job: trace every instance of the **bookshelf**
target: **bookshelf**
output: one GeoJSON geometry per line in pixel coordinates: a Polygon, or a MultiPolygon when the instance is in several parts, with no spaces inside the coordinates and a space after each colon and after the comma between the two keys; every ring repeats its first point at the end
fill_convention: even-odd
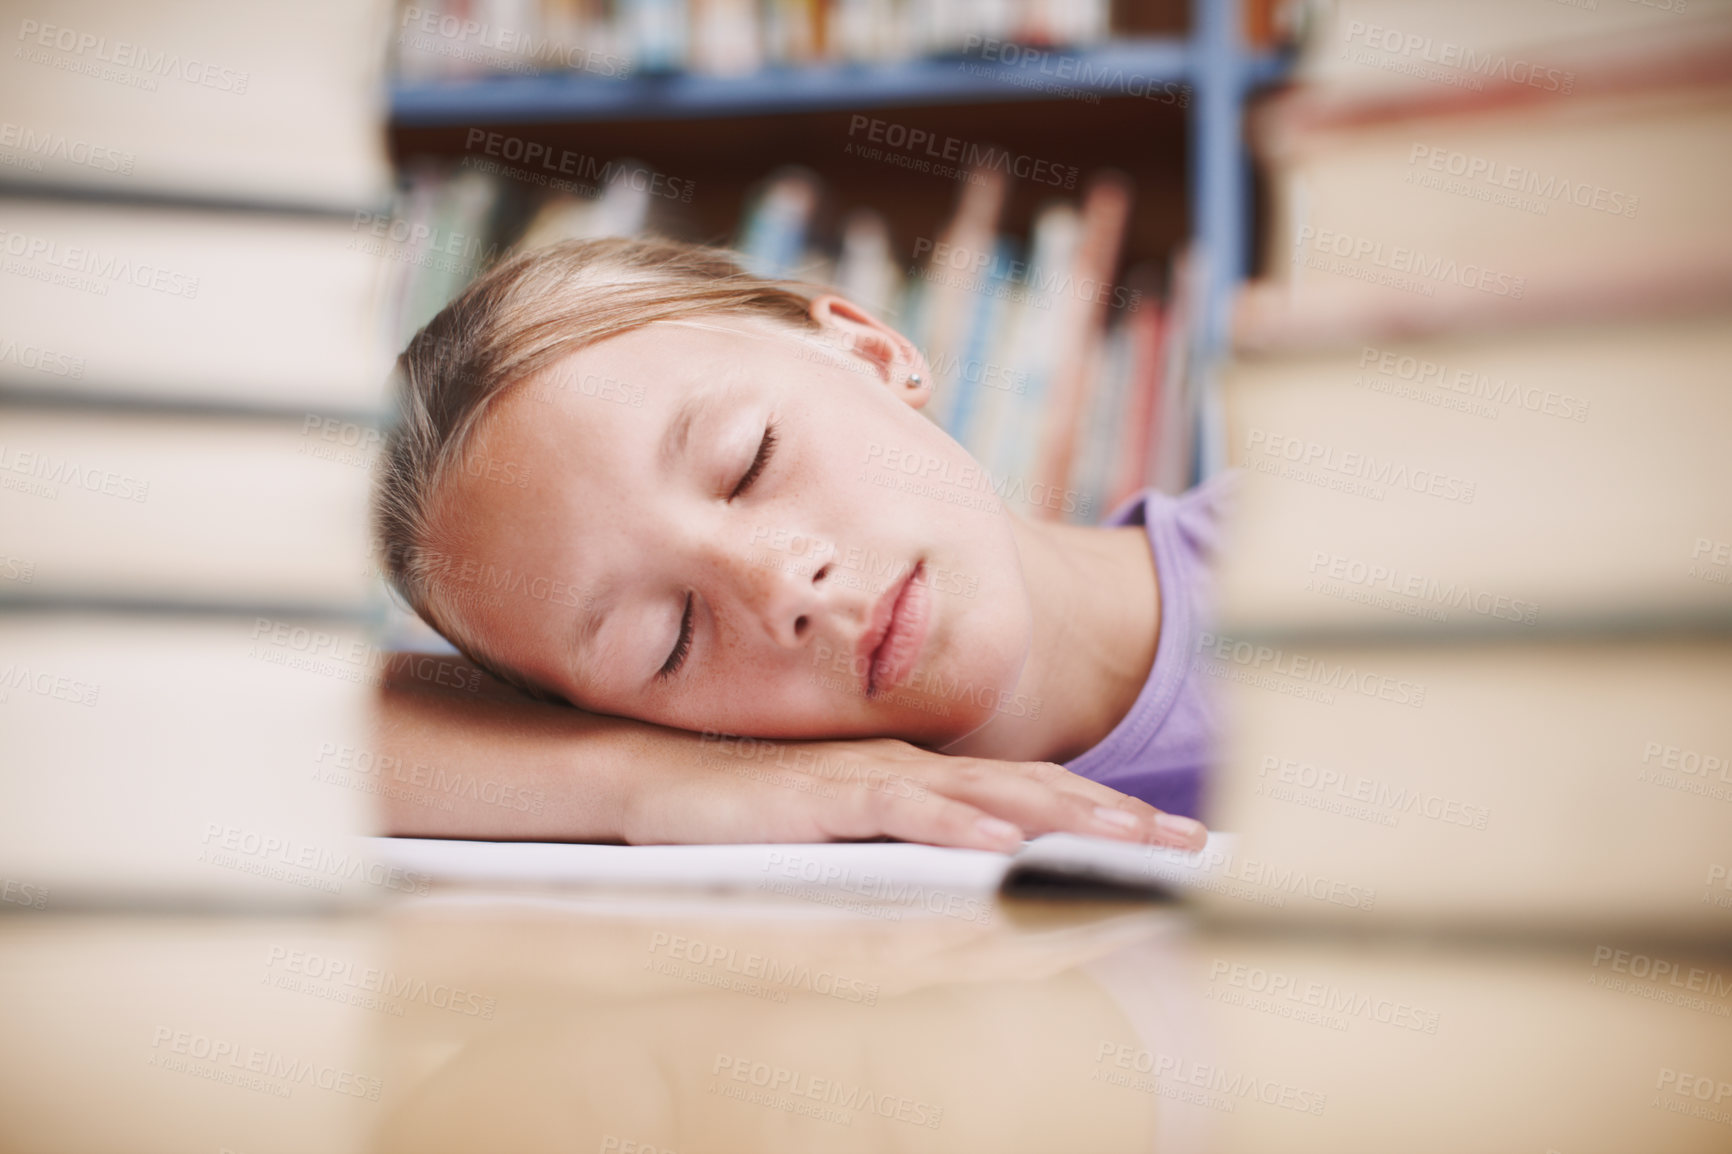
{"type": "MultiPolygon", "coordinates": [[[[797,68],[773,67],[742,77],[669,73],[610,79],[573,73],[498,76],[461,80],[400,80],[391,87],[391,115],[399,125],[430,126],[492,121],[530,122],[608,120],[648,120],[737,115],[771,115],[843,108],[874,108],[996,101],[1026,101],[1047,98],[1043,90],[1028,84],[1028,66],[950,55],[881,64],[838,64],[797,68]]],[[[1200,57],[1195,43],[1179,36],[1121,40],[1063,53],[1066,76],[1051,76],[1054,85],[1111,96],[1115,77],[1128,74],[1149,82],[1197,84],[1200,57]]],[[[1241,60],[1246,78],[1256,84],[1279,76],[1282,60],[1272,53],[1246,53],[1241,60]]]]}
{"type": "MultiPolygon", "coordinates": [[[[672,123],[730,117],[790,117],[841,110],[975,105],[1052,100],[1051,86],[1029,85],[1029,65],[947,55],[887,63],[767,68],[742,77],[671,73],[612,78],[574,73],[487,76],[470,79],[396,80],[390,89],[390,119],[395,130],[433,130],[492,124],[574,125],[623,122],[672,123]]],[[[1238,0],[1192,0],[1190,33],[1113,40],[1085,48],[1053,51],[1068,74],[1055,77],[1051,84],[1110,97],[1122,76],[1189,87],[1187,157],[1190,234],[1202,244],[1207,302],[1196,334],[1206,352],[1224,348],[1226,308],[1235,284],[1247,273],[1250,228],[1249,165],[1241,133],[1243,107],[1251,92],[1282,80],[1289,62],[1283,53],[1246,48],[1238,0]]]]}

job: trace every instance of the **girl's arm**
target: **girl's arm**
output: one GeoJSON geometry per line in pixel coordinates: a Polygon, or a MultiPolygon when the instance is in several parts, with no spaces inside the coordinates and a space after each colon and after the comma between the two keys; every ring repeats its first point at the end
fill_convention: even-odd
{"type": "Polygon", "coordinates": [[[406,678],[388,680],[377,698],[376,744],[381,770],[383,832],[397,836],[630,843],[801,842],[881,837],[979,849],[1014,850],[1024,836],[1063,831],[1195,848],[1203,845],[1204,828],[1052,765],[946,756],[893,739],[775,742],[698,734],[531,701],[483,676],[483,693],[460,693],[406,678]]]}

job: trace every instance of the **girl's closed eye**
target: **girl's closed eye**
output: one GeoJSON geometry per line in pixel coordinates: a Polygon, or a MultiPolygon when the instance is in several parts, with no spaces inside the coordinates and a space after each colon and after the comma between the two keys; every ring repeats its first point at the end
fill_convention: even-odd
{"type": "Polygon", "coordinates": [[[728,501],[733,501],[748,491],[761,475],[769,463],[777,443],[776,425],[773,421],[767,424],[754,458],[728,497],[728,501]]]}
{"type": "MultiPolygon", "coordinates": [[[[774,422],[770,422],[766,427],[752,462],[730,492],[727,499],[732,501],[746,493],[755,483],[769,464],[777,443],[777,434],[774,422]]],[[[657,678],[666,679],[678,674],[691,650],[693,632],[693,597],[687,592],[679,631],[674,647],[657,674],[657,678]]]]}
{"type": "Polygon", "coordinates": [[[693,597],[689,591],[686,595],[679,632],[673,649],[657,674],[657,678],[670,678],[679,672],[690,652],[693,632],[693,597]]]}

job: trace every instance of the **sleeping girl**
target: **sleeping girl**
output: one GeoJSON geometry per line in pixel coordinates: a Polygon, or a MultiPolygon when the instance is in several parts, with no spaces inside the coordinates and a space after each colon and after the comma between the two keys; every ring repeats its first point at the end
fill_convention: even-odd
{"type": "Polygon", "coordinates": [[[385,738],[401,753],[463,768],[543,799],[540,806],[397,807],[390,833],[436,836],[643,842],[794,841],[888,837],[1002,851],[1051,830],[1195,847],[1214,718],[1194,665],[1218,495],[1213,484],[1176,498],[1146,492],[1099,528],[1027,519],[1003,507],[966,451],[919,411],[931,395],[930,370],[913,342],[841,296],[745,274],[726,252],[667,241],[620,238],[562,243],[517,256],[483,276],[414,337],[400,360],[400,421],[385,443],[374,515],[384,571],[409,605],[469,659],[521,692],[459,703],[398,694],[385,712],[385,738]]]}

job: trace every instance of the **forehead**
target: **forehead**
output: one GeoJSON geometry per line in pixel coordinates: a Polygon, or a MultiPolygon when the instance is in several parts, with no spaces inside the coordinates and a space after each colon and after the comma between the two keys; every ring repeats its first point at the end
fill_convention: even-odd
{"type": "Polygon", "coordinates": [[[483,581],[503,595],[470,596],[456,609],[477,630],[489,634],[534,605],[518,604],[512,589],[554,605],[587,606],[598,587],[597,567],[608,568],[592,545],[605,539],[609,564],[627,563],[656,518],[650,509],[670,483],[682,438],[695,424],[707,431],[747,384],[762,379],[756,370],[784,334],[733,317],[652,324],[572,352],[497,398],[441,484],[433,527],[449,558],[463,566],[444,565],[446,579],[465,587],[442,590],[442,600],[464,595],[468,583],[483,581]]]}

